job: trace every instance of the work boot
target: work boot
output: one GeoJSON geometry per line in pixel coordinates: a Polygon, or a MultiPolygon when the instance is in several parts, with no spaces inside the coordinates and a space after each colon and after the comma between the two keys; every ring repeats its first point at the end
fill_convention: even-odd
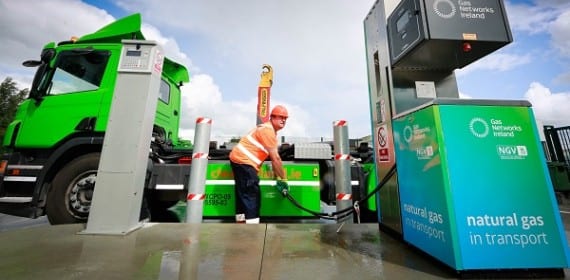
{"type": "Polygon", "coordinates": [[[236,218],[236,223],[246,223],[245,214],[236,214],[235,220],[236,218]]]}
{"type": "Polygon", "coordinates": [[[253,219],[246,219],[246,224],[258,224],[260,223],[260,219],[259,218],[255,218],[253,219]]]}

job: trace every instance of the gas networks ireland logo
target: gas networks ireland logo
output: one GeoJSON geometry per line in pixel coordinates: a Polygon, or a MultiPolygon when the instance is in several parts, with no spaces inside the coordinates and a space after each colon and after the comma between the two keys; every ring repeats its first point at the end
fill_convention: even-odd
{"type": "Polygon", "coordinates": [[[435,0],[433,4],[433,9],[435,13],[436,14],[440,17],[445,19],[449,19],[453,17],[456,13],[456,8],[452,1],[450,0],[435,0]]]}
{"type": "Polygon", "coordinates": [[[472,134],[476,137],[480,138],[484,138],[488,135],[490,130],[489,125],[484,119],[477,117],[476,117],[472,119],[471,120],[469,124],[469,128],[472,134]]]}
{"type": "Polygon", "coordinates": [[[404,128],[403,132],[404,140],[408,143],[410,143],[411,142],[413,138],[413,133],[414,135],[412,128],[408,125],[404,128]]]}

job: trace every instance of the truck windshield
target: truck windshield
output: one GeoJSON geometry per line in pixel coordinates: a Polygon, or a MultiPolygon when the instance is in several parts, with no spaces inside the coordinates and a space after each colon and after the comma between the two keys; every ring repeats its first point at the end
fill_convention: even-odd
{"type": "Polygon", "coordinates": [[[85,52],[65,51],[59,54],[57,59],[50,89],[47,93],[52,95],[79,92],[95,90],[99,88],[103,77],[108,60],[109,55],[109,51],[95,51],[85,52]]]}

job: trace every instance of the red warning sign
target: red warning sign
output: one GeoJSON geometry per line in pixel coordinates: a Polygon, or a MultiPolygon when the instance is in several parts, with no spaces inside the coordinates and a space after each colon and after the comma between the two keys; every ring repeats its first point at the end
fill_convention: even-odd
{"type": "Polygon", "coordinates": [[[382,162],[386,162],[390,161],[390,157],[388,148],[380,148],[378,151],[378,161],[382,162]]]}

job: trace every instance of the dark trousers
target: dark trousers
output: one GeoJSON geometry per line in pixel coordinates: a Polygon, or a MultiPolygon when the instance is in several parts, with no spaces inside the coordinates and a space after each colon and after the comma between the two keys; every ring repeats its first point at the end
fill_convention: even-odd
{"type": "Polygon", "coordinates": [[[236,197],[236,214],[245,214],[245,219],[250,219],[259,218],[260,215],[261,199],[258,174],[256,169],[249,165],[231,162],[231,165],[234,176],[236,197]]]}

